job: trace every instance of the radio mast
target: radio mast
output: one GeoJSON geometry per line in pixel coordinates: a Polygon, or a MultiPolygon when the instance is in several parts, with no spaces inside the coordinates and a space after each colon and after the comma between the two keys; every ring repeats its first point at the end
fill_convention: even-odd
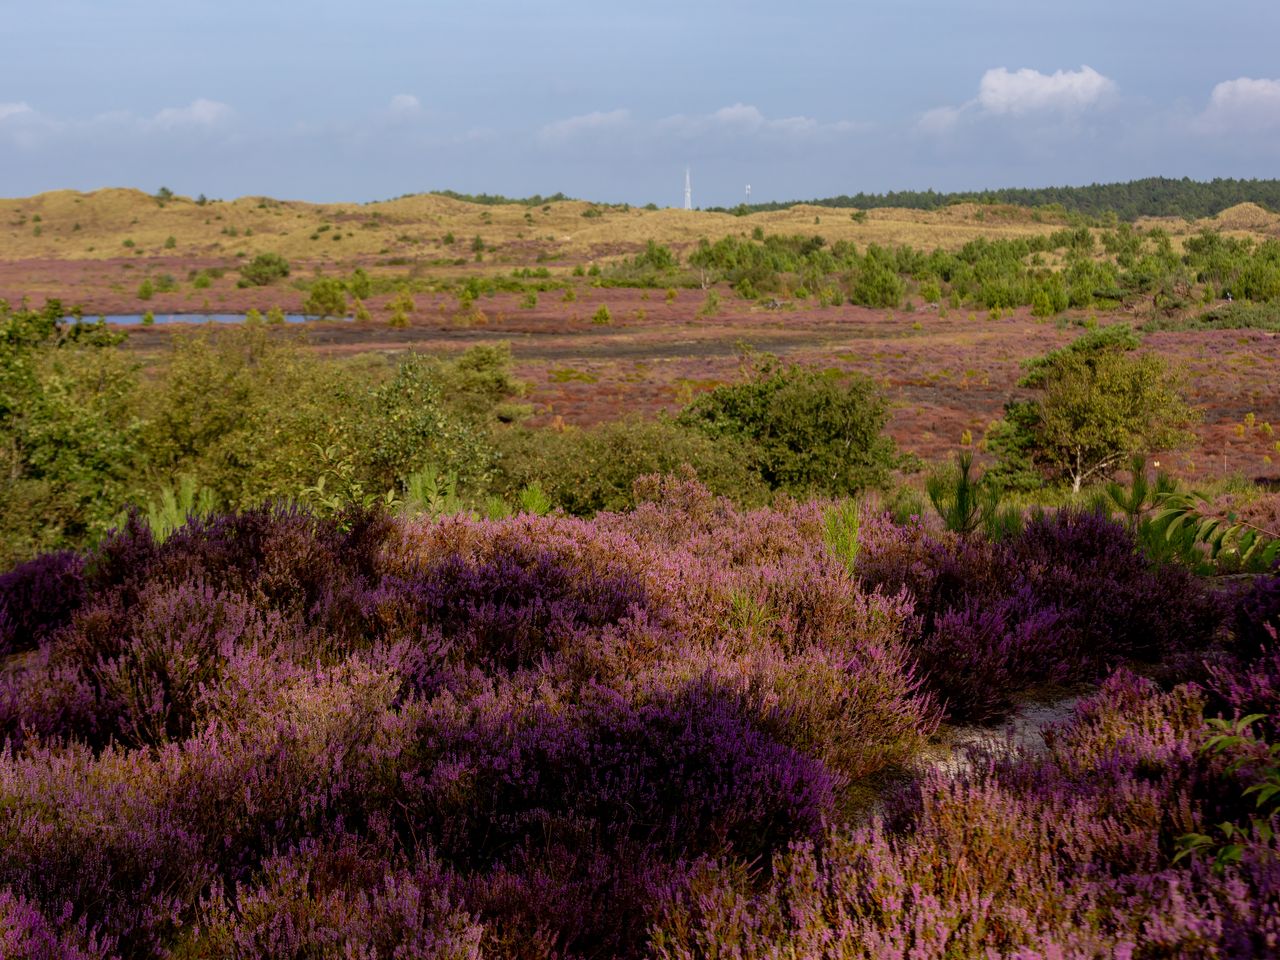
{"type": "Polygon", "coordinates": [[[686,173],[684,191],[684,210],[693,210],[692,201],[692,195],[690,169],[686,166],[686,173]]]}

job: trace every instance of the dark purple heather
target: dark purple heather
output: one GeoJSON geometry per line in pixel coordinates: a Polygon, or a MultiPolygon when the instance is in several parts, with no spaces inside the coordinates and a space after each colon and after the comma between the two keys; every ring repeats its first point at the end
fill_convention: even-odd
{"type": "Polygon", "coordinates": [[[372,512],[327,519],[278,505],[192,522],[159,544],[135,518],[83,557],[48,556],[0,577],[0,626],[10,658],[0,679],[0,957],[373,958],[904,957],[1143,957],[1253,957],[1275,952],[1280,881],[1275,841],[1249,833],[1238,863],[1219,876],[1205,857],[1172,863],[1178,835],[1228,821],[1248,828],[1252,799],[1242,795],[1267,746],[1253,739],[1240,756],[1204,757],[1205,713],[1265,712],[1256,732],[1274,737],[1280,693],[1274,577],[1239,593],[1233,613],[1177,569],[1152,569],[1121,527],[1091,513],[1047,516],[1004,545],[967,541],[866,516],[853,572],[825,546],[823,502],[742,511],[684,477],[642,482],[639,508],[586,521],[559,516],[396,522],[372,512]],[[911,773],[940,717],[993,718],[1029,685],[1110,676],[1036,756],[975,755],[966,772],[911,773]],[[1139,659],[1187,663],[1213,642],[1225,617],[1235,636],[1214,654],[1207,687],[1164,690],[1115,666],[1139,659]],[[867,804],[899,783],[875,814],[867,804]]]}

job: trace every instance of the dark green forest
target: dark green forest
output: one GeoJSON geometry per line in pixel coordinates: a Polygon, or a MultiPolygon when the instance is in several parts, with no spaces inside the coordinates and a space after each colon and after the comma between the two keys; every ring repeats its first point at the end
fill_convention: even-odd
{"type": "MultiPolygon", "coordinates": [[[[861,193],[804,201],[811,205],[839,208],[871,209],[888,207],[932,210],[958,203],[1007,204],[1031,207],[1059,207],[1064,212],[1099,218],[1112,215],[1121,220],[1130,221],[1143,216],[1209,217],[1239,203],[1252,202],[1272,211],[1280,210],[1280,180],[1244,180],[1217,178],[1205,182],[1182,178],[1151,177],[1122,183],[1034,188],[1008,188],[975,192],[896,191],[880,194],[861,193]]],[[[786,209],[802,201],[746,204],[732,208],[708,208],[719,212],[748,213],[786,209]]]]}

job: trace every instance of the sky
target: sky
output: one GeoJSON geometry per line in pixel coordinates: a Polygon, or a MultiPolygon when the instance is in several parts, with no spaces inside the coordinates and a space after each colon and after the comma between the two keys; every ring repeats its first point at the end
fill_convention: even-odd
{"type": "Polygon", "coordinates": [[[14,197],[54,189],[124,186],[222,198],[254,194],[317,201],[368,201],[442,188],[520,196],[558,192],[599,201],[680,206],[687,165],[697,207],[743,201],[788,200],[900,189],[962,190],[1107,182],[1150,176],[1280,177],[1280,4],[1273,0],[1071,0],[879,0],[698,0],[615,3],[604,0],[418,0],[0,0],[0,195],[14,197]]]}

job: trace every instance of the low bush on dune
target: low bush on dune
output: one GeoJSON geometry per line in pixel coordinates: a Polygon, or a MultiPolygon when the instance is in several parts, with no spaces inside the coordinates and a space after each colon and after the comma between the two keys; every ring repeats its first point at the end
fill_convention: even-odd
{"type": "Polygon", "coordinates": [[[1060,514],[999,545],[936,536],[864,515],[857,547],[830,545],[832,505],[817,502],[743,511],[684,476],[638,482],[635,509],[584,520],[562,515],[399,521],[362,509],[327,517],[276,506],[192,520],[160,542],[136,519],[84,554],[47,555],[0,580],[0,622],[7,650],[23,653],[0,681],[0,948],[14,957],[598,957],[1015,955],[1051,942],[1062,956],[1093,956],[1148,937],[1174,955],[1236,955],[1277,909],[1272,842],[1252,833],[1223,884],[1209,853],[1175,859],[1182,839],[1226,820],[1251,831],[1246,789],[1258,767],[1204,751],[1207,704],[1229,712],[1277,702],[1250,631],[1260,623],[1273,651],[1271,580],[1216,605],[1174,574],[1151,569],[1121,527],[1092,515],[1060,514]],[[867,788],[902,776],[943,718],[996,714],[1020,684],[1105,677],[1117,663],[1201,648],[1224,619],[1234,622],[1234,678],[1257,673],[1256,685],[1164,692],[1129,674],[1113,676],[1037,758],[974,757],[970,772],[910,778],[878,813],[866,810],[867,788]]]}

